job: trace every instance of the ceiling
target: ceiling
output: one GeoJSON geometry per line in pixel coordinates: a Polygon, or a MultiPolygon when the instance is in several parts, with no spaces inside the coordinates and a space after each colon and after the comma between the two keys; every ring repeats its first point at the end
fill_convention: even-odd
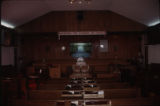
{"type": "Polygon", "coordinates": [[[1,22],[3,21],[11,24],[17,27],[30,21],[49,12],[54,11],[68,11],[73,10],[71,11],[84,10],[109,10],[129,18],[145,25],[149,26],[160,19],[160,15],[159,0],[91,0],[93,1],[89,4],[85,3],[79,4],[73,4],[71,5],[68,0],[4,0],[2,1],[2,5],[1,14],[2,12],[1,22]]]}

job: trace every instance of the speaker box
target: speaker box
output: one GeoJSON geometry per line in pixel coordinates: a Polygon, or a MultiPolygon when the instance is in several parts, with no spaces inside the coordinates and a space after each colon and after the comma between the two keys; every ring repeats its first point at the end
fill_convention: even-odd
{"type": "Polygon", "coordinates": [[[77,11],[77,19],[78,21],[82,21],[84,18],[84,12],[82,11],[77,11]]]}

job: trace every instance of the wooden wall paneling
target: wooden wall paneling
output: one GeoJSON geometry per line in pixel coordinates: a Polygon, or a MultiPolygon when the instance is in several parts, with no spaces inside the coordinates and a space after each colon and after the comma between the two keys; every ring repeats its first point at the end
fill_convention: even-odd
{"type": "Polygon", "coordinates": [[[65,13],[63,12],[56,12],[54,16],[55,21],[54,25],[55,27],[55,31],[62,31],[66,29],[65,25],[67,25],[65,23],[66,19],[65,21],[66,16],[65,18],[65,13]]]}
{"type": "MultiPolygon", "coordinates": [[[[27,63],[33,61],[40,62],[44,59],[48,60],[46,61],[54,64],[59,63],[61,66],[61,71],[65,73],[66,72],[66,68],[71,66],[76,61],[70,55],[70,48],[69,44],[72,42],[91,42],[93,45],[93,51],[90,58],[87,59],[87,63],[91,65],[102,65],[106,66],[111,63],[114,63],[127,64],[125,63],[127,59],[131,59],[137,56],[141,45],[139,40],[138,39],[140,35],[132,34],[124,34],[119,35],[117,34],[107,35],[106,37],[90,36],[83,37],[77,36],[61,36],[60,40],[57,39],[52,36],[57,36],[56,34],[52,34],[49,36],[44,35],[45,36],[43,37],[38,37],[38,33],[36,37],[33,33],[33,36],[28,37],[24,38],[24,42],[21,46],[22,50],[22,56],[24,57],[24,61],[27,63]],[[100,45],[99,40],[104,40],[102,39],[107,39],[109,48],[108,52],[103,53],[99,52],[98,46],[100,45]],[[62,52],[61,47],[65,45],[66,49],[67,50],[63,51],[62,52]]],[[[108,11],[87,11],[83,12],[83,18],[80,22],[77,18],[77,12],[75,11],[68,11],[62,12],[52,12],[38,18],[24,25],[19,27],[21,31],[41,33],[41,36],[43,36],[43,35],[42,33],[46,33],[62,31],[100,31],[126,31],[143,30],[144,26],[131,20],[124,17],[115,13],[108,11]]]]}
{"type": "Polygon", "coordinates": [[[92,31],[97,30],[105,30],[105,19],[104,21],[105,17],[106,11],[101,11],[93,12],[95,11],[90,11],[88,12],[84,12],[84,19],[82,20],[81,29],[82,30],[94,30],[92,31]]]}
{"type": "Polygon", "coordinates": [[[33,42],[29,41],[27,43],[27,40],[23,40],[23,43],[25,43],[21,46],[22,50],[22,56],[24,57],[24,61],[28,62],[29,61],[33,60],[31,52],[31,47],[32,49],[31,43],[33,42]]]}
{"type": "Polygon", "coordinates": [[[69,44],[70,43],[66,42],[60,40],[58,41],[59,43],[59,53],[61,58],[66,58],[64,57],[68,58],[70,56],[69,52],[70,52],[69,44]],[[65,49],[63,52],[62,47],[62,46],[66,48],[65,49]]]}
{"type": "Polygon", "coordinates": [[[36,32],[54,32],[55,26],[54,28],[55,19],[54,18],[55,14],[51,12],[45,15],[40,17],[39,19],[40,20],[36,19],[32,21],[39,21],[40,24],[41,22],[41,26],[38,26],[37,24],[36,29],[37,27],[36,32]]]}
{"type": "MultiPolygon", "coordinates": [[[[66,41],[62,40],[64,39],[58,40],[53,40],[49,38],[46,38],[42,39],[29,39],[24,42],[26,42],[22,49],[27,52],[23,52],[27,55],[29,55],[29,57],[34,59],[36,60],[40,59],[41,60],[42,58],[46,58],[49,60],[51,60],[57,58],[71,58],[70,54],[69,53],[69,46],[70,42],[66,41]],[[66,50],[64,51],[61,50],[61,46],[64,46],[62,45],[66,46],[66,50]],[[24,47],[25,46],[27,47],[24,47]],[[47,50],[48,49],[50,50],[47,50]]],[[[114,35],[116,36],[112,36],[108,37],[109,47],[109,51],[105,53],[100,53],[97,46],[99,46],[99,39],[96,41],[92,42],[93,46],[93,50],[91,58],[115,58],[116,55],[116,58],[120,58],[125,59],[130,58],[134,56],[137,56],[140,46],[140,42],[136,36],[122,36],[114,35]],[[128,56],[130,57],[127,57],[128,56]]]]}
{"type": "MultiPolygon", "coordinates": [[[[105,53],[100,53],[97,46],[99,46],[99,39],[96,41],[92,42],[93,46],[93,50],[91,58],[115,58],[116,55],[118,59],[119,58],[126,58],[124,59],[131,57],[136,56],[140,47],[140,42],[136,36],[132,38],[132,36],[120,36],[116,35],[114,36],[108,37],[109,47],[109,51],[105,53]],[[127,53],[129,57],[125,57],[127,56],[127,53]],[[128,37],[130,38],[127,38],[128,37]]],[[[30,51],[33,54],[29,56],[31,57],[32,55],[35,56],[36,58],[36,59],[40,58],[45,57],[48,59],[61,58],[71,58],[70,54],[69,53],[69,44],[71,43],[63,40],[64,39],[60,40],[53,40],[53,42],[50,38],[47,38],[43,39],[28,39],[25,44],[26,47],[24,47],[23,48],[24,51],[28,51],[23,53],[30,54],[31,54],[30,51]],[[65,54],[61,49],[62,44],[63,45],[66,46],[65,54]],[[46,49],[50,49],[48,50],[46,52],[46,49]],[[35,51],[35,55],[34,55],[33,51],[34,53],[35,51]],[[24,49],[26,48],[26,50],[24,49]],[[30,53],[27,53],[28,52],[30,53]]]]}
{"type": "Polygon", "coordinates": [[[43,23],[43,21],[41,17],[32,22],[32,28],[33,32],[38,32],[41,31],[39,30],[44,31],[44,27],[42,23],[43,23]],[[37,27],[38,25],[38,29],[37,27]]]}
{"type": "Polygon", "coordinates": [[[108,44],[109,48],[108,52],[109,56],[108,58],[114,58],[115,54],[115,50],[114,52],[115,47],[116,43],[115,45],[115,41],[114,37],[115,35],[111,36],[108,36],[108,44]]]}
{"type": "MultiPolygon", "coordinates": [[[[115,53],[114,59],[115,57],[115,59],[120,58],[125,58],[126,56],[127,51],[126,50],[126,46],[129,45],[130,45],[128,41],[128,44],[125,44],[125,36],[121,36],[115,35],[114,37],[114,41],[115,41],[113,49],[115,50],[113,50],[115,53]]],[[[129,51],[128,50],[128,52],[129,52],[129,51]]]]}
{"type": "Polygon", "coordinates": [[[113,12],[110,11],[106,11],[104,18],[105,25],[105,29],[107,32],[110,31],[112,23],[112,20],[111,17],[112,19],[111,14],[113,12]]]}
{"type": "Polygon", "coordinates": [[[129,47],[131,43],[130,39],[128,42],[128,37],[130,36],[125,35],[121,37],[118,38],[122,40],[120,42],[119,40],[119,44],[118,51],[119,53],[117,55],[118,57],[116,58],[120,58],[127,59],[129,58],[128,53],[131,54],[129,53],[130,51],[128,50],[131,50],[127,48],[129,47]]]}
{"type": "Polygon", "coordinates": [[[139,30],[143,30],[147,27],[146,26],[134,21],[123,16],[113,12],[111,12],[111,23],[112,21],[110,28],[111,31],[128,31],[139,30]],[[138,26],[136,25],[139,24],[138,26]]]}
{"type": "Polygon", "coordinates": [[[36,32],[48,32],[67,31],[81,31],[98,30],[117,31],[126,31],[143,30],[147,27],[145,26],[125,17],[110,11],[86,11],[82,12],[83,14],[83,19],[80,21],[77,17],[78,12],[76,11],[60,11],[56,12],[51,12],[32,21],[17,28],[20,29],[23,31],[36,32]]]}
{"type": "Polygon", "coordinates": [[[66,30],[64,31],[78,31],[79,30],[79,26],[78,28],[79,24],[77,19],[77,15],[76,12],[72,11],[73,12],[67,12],[65,13],[66,19],[65,17],[66,25],[66,30]]]}
{"type": "MultiPolygon", "coordinates": [[[[62,58],[64,57],[63,53],[65,53],[61,50],[61,46],[62,46],[60,42],[62,41],[57,41],[57,43],[54,48],[56,48],[56,56],[62,58]]],[[[63,44],[63,43],[62,42],[62,44],[63,44]]]]}
{"type": "Polygon", "coordinates": [[[36,60],[41,60],[45,58],[45,54],[43,53],[45,50],[44,44],[44,40],[42,39],[38,39],[40,40],[36,40],[35,44],[36,48],[36,51],[38,55],[36,55],[36,60]]]}
{"type": "Polygon", "coordinates": [[[40,40],[39,42],[35,41],[34,40],[35,44],[35,45],[31,45],[37,47],[33,49],[35,50],[31,52],[34,52],[35,56],[34,60],[35,59],[36,60],[44,55],[41,53],[43,53],[42,50],[43,52],[42,47],[42,41],[40,40]],[[38,47],[37,45],[38,43],[39,45],[38,47]]]}

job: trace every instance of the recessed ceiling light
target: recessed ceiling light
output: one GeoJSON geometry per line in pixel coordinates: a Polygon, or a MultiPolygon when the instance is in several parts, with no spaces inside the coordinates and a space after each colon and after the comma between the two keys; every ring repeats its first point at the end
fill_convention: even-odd
{"type": "Polygon", "coordinates": [[[8,23],[4,21],[1,21],[1,25],[6,27],[9,28],[14,29],[15,27],[15,26],[8,23]]]}

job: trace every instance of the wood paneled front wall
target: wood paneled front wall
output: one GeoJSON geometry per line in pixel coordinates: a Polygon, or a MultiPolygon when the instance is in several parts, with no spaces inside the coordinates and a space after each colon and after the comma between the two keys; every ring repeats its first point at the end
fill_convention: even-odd
{"type": "Polygon", "coordinates": [[[44,59],[48,63],[56,64],[60,64],[62,69],[66,66],[74,64],[76,60],[70,54],[70,43],[75,42],[88,42],[92,43],[92,52],[90,57],[86,59],[88,64],[93,65],[104,65],[117,63],[122,64],[127,64],[127,60],[130,59],[137,58],[138,54],[141,50],[141,35],[131,32],[137,31],[142,31],[147,27],[143,25],[115,13],[108,11],[86,11],[82,12],[70,11],[61,11],[57,12],[51,12],[17,28],[21,38],[21,44],[20,46],[21,50],[21,54],[24,60],[24,63],[35,62],[42,62],[44,59]],[[116,33],[108,34],[105,36],[62,36],[59,40],[56,32],[61,31],[95,31],[118,32],[125,32],[123,33],[116,33]],[[100,52],[99,49],[100,40],[108,40],[108,52],[100,52]],[[62,52],[61,47],[66,46],[66,50],[62,52]],[[131,33],[126,34],[128,31],[131,33]]]}

